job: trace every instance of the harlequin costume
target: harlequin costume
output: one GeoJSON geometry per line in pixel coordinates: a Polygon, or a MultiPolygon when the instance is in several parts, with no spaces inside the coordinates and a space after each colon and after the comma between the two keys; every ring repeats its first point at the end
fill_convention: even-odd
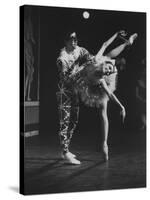
{"type": "Polygon", "coordinates": [[[62,149],[63,153],[65,153],[69,151],[69,145],[74,131],[78,122],[79,106],[79,100],[78,91],[77,87],[75,87],[76,83],[75,78],[72,76],[74,72],[79,70],[83,63],[90,61],[92,57],[86,49],[82,47],[77,46],[71,53],[68,53],[65,47],[61,50],[60,54],[57,60],[57,64],[59,73],[60,80],[58,86],[59,91],[57,93],[58,108],[59,114],[59,121],[60,125],[59,132],[60,142],[62,149]]]}

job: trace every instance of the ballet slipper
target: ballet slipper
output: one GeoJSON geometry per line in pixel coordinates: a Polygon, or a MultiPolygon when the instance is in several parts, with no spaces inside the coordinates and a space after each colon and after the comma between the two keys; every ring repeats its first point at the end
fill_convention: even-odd
{"type": "Polygon", "coordinates": [[[134,34],[130,36],[128,41],[130,46],[131,45],[132,45],[134,41],[138,36],[137,32],[136,34],[135,32],[134,34]]]}
{"type": "Polygon", "coordinates": [[[109,145],[105,144],[102,146],[102,150],[104,161],[108,161],[109,158],[108,153],[108,146],[109,145]]]}
{"type": "Polygon", "coordinates": [[[74,157],[71,157],[73,156],[69,153],[71,152],[68,152],[64,154],[64,159],[65,163],[76,165],[78,165],[82,163],[74,157]]]}

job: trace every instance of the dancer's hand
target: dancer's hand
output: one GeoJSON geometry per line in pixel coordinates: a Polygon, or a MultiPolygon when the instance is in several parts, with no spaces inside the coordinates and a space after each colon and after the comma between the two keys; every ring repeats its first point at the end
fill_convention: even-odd
{"type": "Polygon", "coordinates": [[[123,124],[124,122],[124,120],[126,116],[126,112],[124,107],[122,105],[120,113],[122,120],[123,124]]]}
{"type": "Polygon", "coordinates": [[[74,65],[74,67],[72,71],[71,72],[71,76],[74,76],[78,73],[79,67],[78,65],[74,65]]]}
{"type": "Polygon", "coordinates": [[[118,36],[120,36],[125,37],[127,34],[127,32],[123,30],[121,30],[118,32],[118,36]]]}
{"type": "Polygon", "coordinates": [[[71,75],[69,76],[74,77],[77,75],[83,70],[84,66],[80,66],[80,67],[77,65],[75,65],[73,70],[71,71],[71,75]]]}

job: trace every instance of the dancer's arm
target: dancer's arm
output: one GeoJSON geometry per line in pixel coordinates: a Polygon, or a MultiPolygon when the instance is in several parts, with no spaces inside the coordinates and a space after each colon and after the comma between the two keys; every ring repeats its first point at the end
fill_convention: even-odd
{"type": "Polygon", "coordinates": [[[91,58],[92,60],[94,56],[91,54],[90,54],[88,50],[82,47],[80,49],[79,64],[80,65],[81,65],[86,62],[91,60],[91,58]]]}
{"type": "Polygon", "coordinates": [[[68,63],[64,60],[58,59],[57,62],[58,69],[60,78],[63,82],[70,83],[71,83],[77,79],[80,72],[83,68],[81,65],[80,69],[75,61],[74,65],[73,63],[71,67],[69,67],[68,63]]]}
{"type": "Polygon", "coordinates": [[[125,108],[124,107],[115,95],[115,94],[111,92],[106,83],[104,79],[101,79],[99,82],[100,87],[102,87],[111,100],[115,102],[120,108],[121,109],[120,114],[122,117],[123,123],[126,115],[125,108]]]}

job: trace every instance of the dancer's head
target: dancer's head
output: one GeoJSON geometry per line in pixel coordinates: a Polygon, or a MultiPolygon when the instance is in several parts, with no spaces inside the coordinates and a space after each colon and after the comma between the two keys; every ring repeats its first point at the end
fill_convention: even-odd
{"type": "Polygon", "coordinates": [[[114,72],[114,65],[113,67],[112,63],[107,63],[105,62],[102,67],[102,71],[104,75],[109,75],[114,72]]]}
{"type": "Polygon", "coordinates": [[[66,35],[65,40],[65,44],[68,49],[71,50],[75,49],[77,45],[78,40],[77,42],[77,36],[75,32],[71,32],[67,34],[66,35]]]}
{"type": "Polygon", "coordinates": [[[105,56],[103,56],[99,61],[97,64],[97,69],[100,73],[102,75],[108,75],[113,73],[116,72],[116,68],[114,67],[115,65],[115,60],[109,58],[105,56]]]}

